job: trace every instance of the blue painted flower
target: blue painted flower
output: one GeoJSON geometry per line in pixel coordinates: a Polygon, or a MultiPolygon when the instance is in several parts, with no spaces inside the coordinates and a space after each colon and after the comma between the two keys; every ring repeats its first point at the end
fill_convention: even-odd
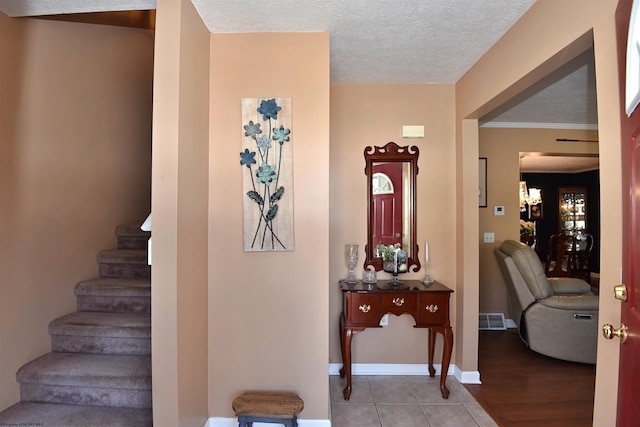
{"type": "Polygon", "coordinates": [[[276,104],[275,99],[271,99],[269,100],[262,100],[260,106],[257,110],[258,113],[263,114],[263,120],[268,120],[272,118],[277,121],[277,114],[282,108],[276,104]]]}
{"type": "Polygon", "coordinates": [[[250,153],[248,149],[245,149],[245,151],[240,153],[241,158],[240,163],[242,165],[246,165],[249,169],[251,166],[251,164],[255,164],[256,162],[255,158],[256,152],[251,152],[250,153]]]}
{"type": "Polygon", "coordinates": [[[264,150],[265,150],[271,147],[270,141],[269,137],[265,135],[261,135],[261,136],[257,138],[257,145],[259,149],[264,150]]]}
{"type": "Polygon", "coordinates": [[[278,128],[273,128],[273,135],[272,139],[278,141],[281,146],[285,141],[289,141],[290,139],[288,135],[290,134],[290,129],[286,128],[285,129],[282,125],[278,128]]]}
{"type": "Polygon", "coordinates": [[[262,133],[262,131],[260,128],[260,124],[258,123],[253,124],[255,123],[253,121],[249,121],[249,124],[244,126],[245,132],[245,136],[251,136],[254,140],[258,134],[262,133]]]}
{"type": "Polygon", "coordinates": [[[277,174],[275,173],[276,165],[270,166],[265,163],[262,164],[258,169],[256,173],[257,181],[269,185],[273,179],[277,178],[277,174]]]}

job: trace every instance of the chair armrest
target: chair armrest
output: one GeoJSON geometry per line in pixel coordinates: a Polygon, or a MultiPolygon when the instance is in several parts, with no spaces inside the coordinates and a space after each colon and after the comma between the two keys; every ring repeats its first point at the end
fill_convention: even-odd
{"type": "Polygon", "coordinates": [[[591,286],[585,281],[581,279],[575,278],[548,278],[549,282],[552,287],[552,291],[554,295],[573,294],[592,294],[591,286]]]}
{"type": "Polygon", "coordinates": [[[540,303],[551,308],[566,310],[595,311],[598,312],[599,300],[598,296],[592,295],[555,295],[538,301],[540,303]]]}

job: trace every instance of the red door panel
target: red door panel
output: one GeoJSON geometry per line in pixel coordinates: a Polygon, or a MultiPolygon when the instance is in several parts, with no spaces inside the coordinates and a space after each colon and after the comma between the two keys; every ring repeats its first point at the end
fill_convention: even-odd
{"type": "Polygon", "coordinates": [[[393,194],[377,194],[373,195],[374,212],[373,217],[374,223],[373,239],[374,245],[381,243],[385,245],[390,245],[398,243],[402,243],[402,235],[403,231],[402,222],[403,213],[402,176],[402,163],[398,162],[376,164],[373,167],[373,173],[384,173],[391,181],[395,190],[393,194]]]}
{"type": "Polygon", "coordinates": [[[637,359],[640,352],[640,314],[637,307],[640,288],[640,261],[638,257],[640,214],[638,207],[640,187],[640,108],[627,117],[625,111],[625,90],[626,48],[632,0],[620,0],[616,14],[620,90],[621,96],[621,124],[623,203],[623,281],[628,287],[628,300],[621,303],[621,322],[628,328],[628,337],[621,347],[620,352],[617,426],[631,427],[640,426],[640,364],[637,359]]]}

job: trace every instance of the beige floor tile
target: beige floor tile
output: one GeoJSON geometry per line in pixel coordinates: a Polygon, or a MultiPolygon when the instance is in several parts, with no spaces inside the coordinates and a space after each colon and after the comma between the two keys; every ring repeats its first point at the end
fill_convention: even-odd
{"type": "Polygon", "coordinates": [[[372,405],[350,404],[339,404],[333,403],[331,409],[331,423],[332,427],[381,427],[380,421],[376,407],[372,405]]]}
{"type": "Polygon", "coordinates": [[[353,376],[351,400],[345,401],[343,397],[343,390],[347,381],[336,376],[330,376],[331,420],[334,427],[498,427],[495,423],[474,399],[464,386],[451,376],[447,378],[447,385],[451,393],[448,400],[442,398],[439,386],[439,377],[432,378],[426,376],[353,376]]]}
{"type": "MultiPolygon", "coordinates": [[[[444,399],[440,389],[439,382],[415,382],[411,383],[415,396],[420,404],[457,404],[461,403],[456,394],[451,391],[448,399],[444,399]]],[[[447,387],[451,390],[451,382],[447,380],[447,387]]]]}
{"type": "Polygon", "coordinates": [[[349,401],[344,400],[343,390],[346,385],[346,380],[340,381],[330,381],[330,390],[331,402],[336,403],[344,403],[375,404],[369,383],[365,381],[352,382],[352,389],[349,401]]]}
{"type": "Polygon", "coordinates": [[[405,381],[406,377],[407,376],[401,375],[368,375],[367,378],[369,382],[400,382],[405,381]]]}
{"type": "Polygon", "coordinates": [[[447,387],[450,391],[455,394],[459,401],[465,404],[477,404],[477,401],[473,397],[469,391],[465,388],[463,384],[459,383],[454,377],[450,376],[446,381],[447,387]]]}
{"type": "Polygon", "coordinates": [[[378,413],[383,427],[430,427],[425,415],[420,406],[416,405],[377,405],[378,413]]]}
{"type": "Polygon", "coordinates": [[[440,376],[436,376],[432,377],[427,374],[423,375],[408,375],[404,376],[404,380],[411,382],[439,382],[440,380],[440,376]]]}
{"type": "Polygon", "coordinates": [[[411,383],[405,382],[373,381],[375,382],[370,382],[370,385],[374,400],[377,405],[386,404],[418,404],[412,388],[411,383]]]}
{"type": "Polygon", "coordinates": [[[454,404],[452,405],[423,405],[422,408],[431,426],[436,427],[478,427],[478,424],[465,407],[461,404],[454,404]]]}

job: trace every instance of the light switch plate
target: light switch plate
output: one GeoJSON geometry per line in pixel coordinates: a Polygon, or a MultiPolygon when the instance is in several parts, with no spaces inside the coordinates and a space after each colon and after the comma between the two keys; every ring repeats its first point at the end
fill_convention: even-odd
{"type": "Polygon", "coordinates": [[[494,216],[504,216],[505,214],[505,207],[503,206],[494,206],[494,216]]]}

